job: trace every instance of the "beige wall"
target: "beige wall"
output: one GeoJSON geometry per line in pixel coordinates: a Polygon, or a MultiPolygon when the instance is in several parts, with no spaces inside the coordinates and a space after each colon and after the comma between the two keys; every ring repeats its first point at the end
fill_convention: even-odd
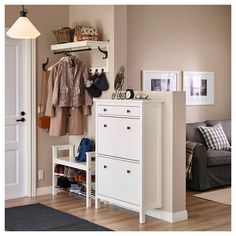
{"type": "Polygon", "coordinates": [[[128,86],[137,90],[141,90],[141,70],[175,70],[180,71],[184,70],[195,71],[213,71],[215,74],[215,104],[212,106],[188,106],[186,109],[186,121],[191,122],[200,121],[208,119],[217,119],[230,118],[231,114],[231,41],[230,6],[128,6],[127,14],[128,40],[128,86]]]}
{"type": "MultiPolygon", "coordinates": [[[[127,70],[127,7],[123,5],[116,6],[108,5],[81,5],[77,6],[69,6],[69,23],[70,27],[74,27],[78,24],[81,25],[98,27],[99,31],[101,35],[100,40],[107,41],[108,39],[110,43],[109,48],[109,53],[108,57],[109,63],[109,73],[108,71],[107,76],[109,83],[109,90],[104,92],[103,93],[101,98],[111,98],[111,95],[114,90],[114,79],[118,71],[121,66],[125,66],[125,74],[127,70]]],[[[101,56],[101,54],[96,52],[86,52],[84,53],[78,53],[77,56],[86,63],[87,66],[93,64],[93,66],[97,64],[99,68],[102,62],[98,60],[97,56],[101,56]]],[[[95,139],[95,111],[93,105],[92,110],[92,115],[86,119],[87,126],[85,132],[84,136],[86,136],[95,139]]],[[[78,145],[82,137],[83,136],[69,136],[69,142],[78,145]]]]}
{"type": "MultiPolygon", "coordinates": [[[[78,23],[78,25],[91,26],[97,27],[99,29],[100,39],[98,40],[110,41],[110,48],[113,48],[113,6],[106,6],[84,5],[76,5],[72,6],[69,6],[69,23],[70,27],[75,27],[78,23]]],[[[93,139],[95,138],[95,111],[93,105],[92,110],[92,115],[86,118],[85,118],[87,126],[85,132],[83,136],[69,136],[69,142],[78,145],[82,137],[85,136],[89,137],[93,139]]],[[[89,67],[94,58],[98,56],[103,56],[98,52],[94,51],[92,52],[88,52],[80,53],[76,54],[81,60],[85,62],[88,67],[89,67]]],[[[106,74],[110,83],[110,78],[113,71],[112,64],[110,63],[109,68],[110,73],[106,74]]],[[[109,57],[110,62],[113,60],[113,50],[110,50],[109,57]]],[[[108,92],[104,92],[102,96],[106,96],[108,92]]],[[[102,66],[98,62],[98,67],[102,66]]],[[[96,59],[94,64],[96,65],[96,59]]]]}
{"type": "MultiPolygon", "coordinates": [[[[40,37],[37,40],[37,52],[36,61],[37,65],[36,67],[37,73],[36,77],[37,83],[37,92],[39,97],[42,68],[42,63],[45,62],[48,56],[50,60],[50,65],[54,64],[59,58],[59,56],[54,55],[50,49],[50,45],[56,43],[52,30],[60,26],[68,26],[69,14],[69,10],[68,6],[64,6],[36,5],[31,6],[25,5],[29,12],[28,16],[33,23],[38,29],[41,33],[40,37]]],[[[37,131],[37,170],[45,170],[45,179],[43,180],[37,181],[37,187],[43,187],[51,185],[51,175],[52,173],[51,168],[52,164],[51,157],[51,145],[61,144],[68,143],[68,137],[50,137],[46,131],[38,128],[37,131]]],[[[11,5],[7,5],[5,9],[5,26],[9,27],[15,22],[19,15],[19,11],[21,10],[21,6],[11,5]]]]}

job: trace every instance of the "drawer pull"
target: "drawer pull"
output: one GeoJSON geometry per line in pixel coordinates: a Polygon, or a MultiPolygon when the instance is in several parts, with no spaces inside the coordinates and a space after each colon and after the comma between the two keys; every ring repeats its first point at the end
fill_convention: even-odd
{"type": "Polygon", "coordinates": [[[105,170],[107,167],[107,165],[104,165],[105,170]]]}
{"type": "Polygon", "coordinates": [[[128,110],[127,109],[127,113],[130,113],[132,111],[128,110]]]}
{"type": "Polygon", "coordinates": [[[102,110],[105,112],[108,110],[105,108],[102,110]]]}
{"type": "Polygon", "coordinates": [[[130,174],[132,172],[129,170],[127,170],[127,173],[130,174]]]}
{"type": "Polygon", "coordinates": [[[104,124],[105,129],[107,126],[107,124],[104,124]]]}
{"type": "Polygon", "coordinates": [[[129,126],[127,126],[127,130],[130,130],[132,128],[129,126]]]}

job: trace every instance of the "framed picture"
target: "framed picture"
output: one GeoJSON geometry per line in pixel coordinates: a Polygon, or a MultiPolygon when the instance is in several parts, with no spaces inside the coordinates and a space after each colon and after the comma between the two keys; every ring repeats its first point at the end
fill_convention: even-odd
{"type": "Polygon", "coordinates": [[[180,90],[179,73],[178,71],[148,71],[144,70],[143,72],[142,70],[142,90],[147,91],[176,91],[180,90]]]}
{"type": "Polygon", "coordinates": [[[183,74],[183,90],[186,91],[186,105],[213,105],[214,103],[214,72],[196,72],[184,71],[183,74]]]}

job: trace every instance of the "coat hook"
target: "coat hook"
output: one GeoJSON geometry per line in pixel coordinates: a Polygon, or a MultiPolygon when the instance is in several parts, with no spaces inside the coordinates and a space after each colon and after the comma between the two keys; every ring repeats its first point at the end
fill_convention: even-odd
{"type": "Polygon", "coordinates": [[[44,63],[42,63],[42,68],[45,72],[46,71],[48,70],[45,68],[49,62],[49,57],[47,57],[47,61],[44,63]]]}
{"type": "Polygon", "coordinates": [[[101,46],[98,46],[98,50],[106,56],[102,57],[103,59],[107,59],[108,57],[108,51],[103,50],[99,47],[101,46]]]}

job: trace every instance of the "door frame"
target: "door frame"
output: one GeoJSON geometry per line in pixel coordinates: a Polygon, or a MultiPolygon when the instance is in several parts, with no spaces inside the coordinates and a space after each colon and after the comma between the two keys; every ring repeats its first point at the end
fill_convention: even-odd
{"type": "MultiPolygon", "coordinates": [[[[36,149],[37,145],[36,138],[36,99],[36,39],[23,39],[24,41],[23,43],[25,51],[25,56],[24,69],[23,71],[26,82],[27,90],[27,111],[28,109],[27,116],[28,121],[27,124],[27,151],[26,149],[27,157],[26,161],[27,163],[27,196],[30,197],[36,196],[36,172],[37,174],[36,167],[36,149]]],[[[7,38],[6,32],[10,28],[5,28],[5,38],[7,38]]]]}
{"type": "Polygon", "coordinates": [[[36,103],[36,39],[25,39],[26,53],[26,64],[28,69],[25,68],[25,72],[27,83],[27,97],[31,99],[27,100],[28,117],[27,138],[27,190],[27,195],[30,197],[36,196],[36,172],[37,174],[36,167],[36,149],[37,145],[36,140],[36,103]]]}

